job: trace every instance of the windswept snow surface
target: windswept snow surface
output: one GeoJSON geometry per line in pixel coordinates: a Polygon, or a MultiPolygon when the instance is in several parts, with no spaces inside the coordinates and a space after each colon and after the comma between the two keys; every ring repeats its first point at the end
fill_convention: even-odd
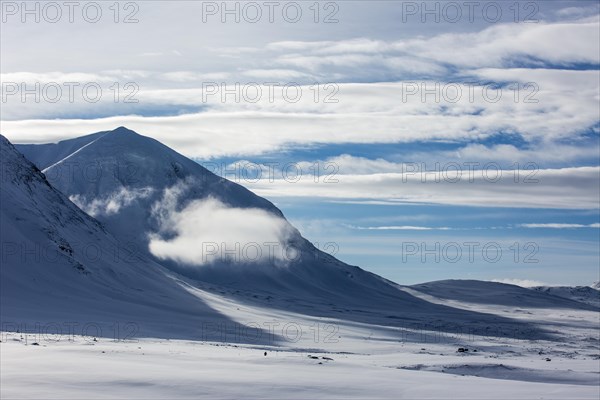
{"type": "Polygon", "coordinates": [[[0,306],[0,397],[5,398],[345,398],[454,398],[469,399],[597,398],[600,394],[600,315],[596,305],[538,290],[491,282],[469,281],[443,281],[411,286],[400,286],[318,251],[290,225],[287,241],[301,250],[301,259],[280,266],[277,261],[234,265],[225,259],[208,266],[181,265],[154,255],[149,249],[149,231],[167,241],[182,231],[161,231],[151,216],[152,207],[182,183],[188,186],[175,198],[171,211],[179,212],[209,197],[237,210],[258,210],[288,223],[271,203],[234,184],[220,178],[155,141],[122,128],[52,145],[19,147],[46,172],[46,176],[0,136],[2,163],[0,231],[2,244],[0,306]],[[109,213],[98,212],[94,220],[66,197],[99,201],[120,190],[133,193],[148,188],[144,195],[128,197],[109,213]],[[68,164],[73,172],[83,165],[98,168],[93,180],[66,173],[68,164]],[[136,180],[132,181],[113,171],[127,164],[136,180]]]}
{"type": "Polygon", "coordinates": [[[514,352],[514,347],[499,347],[495,350],[467,355],[457,354],[450,347],[437,344],[408,344],[360,339],[345,342],[348,353],[329,352],[313,348],[301,350],[226,345],[203,342],[141,340],[117,342],[102,340],[95,343],[76,336],[73,341],[46,342],[34,347],[16,334],[4,334],[2,348],[2,398],[39,399],[195,399],[199,398],[302,399],[320,398],[334,399],[598,399],[597,359],[555,359],[549,362],[532,352],[514,352]]]}

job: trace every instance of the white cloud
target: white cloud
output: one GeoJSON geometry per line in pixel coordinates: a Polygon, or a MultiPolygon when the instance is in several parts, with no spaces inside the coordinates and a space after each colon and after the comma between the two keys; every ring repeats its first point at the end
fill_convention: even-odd
{"type": "Polygon", "coordinates": [[[177,185],[164,191],[162,199],[153,205],[152,214],[159,221],[160,231],[149,235],[149,248],[152,254],[161,259],[170,259],[188,266],[199,266],[212,264],[218,261],[247,264],[268,262],[283,266],[292,257],[286,241],[291,233],[291,227],[285,220],[260,209],[252,208],[246,209],[230,207],[215,198],[209,198],[192,201],[180,210],[176,209],[180,197],[190,182],[177,185]]]}
{"type": "Polygon", "coordinates": [[[597,15],[600,9],[600,5],[596,3],[586,7],[568,7],[560,9],[556,11],[556,15],[562,18],[578,19],[585,18],[589,18],[590,15],[597,15]]]}
{"type": "MultiPolygon", "coordinates": [[[[502,132],[518,133],[529,142],[540,141],[550,148],[556,140],[576,137],[597,123],[597,92],[600,88],[599,77],[595,71],[563,71],[539,80],[538,103],[515,103],[511,93],[505,93],[499,102],[492,103],[479,96],[483,87],[474,87],[477,95],[472,101],[466,94],[456,103],[422,101],[419,95],[402,98],[407,82],[362,84],[340,84],[335,95],[338,103],[324,103],[324,95],[329,92],[321,91],[320,101],[315,102],[313,91],[305,85],[302,90],[303,96],[296,104],[282,99],[281,90],[274,101],[269,101],[267,94],[257,103],[222,102],[219,95],[212,96],[203,101],[201,89],[162,90],[139,91],[140,104],[155,107],[180,104],[209,108],[205,112],[167,117],[152,117],[130,116],[90,119],[1,121],[2,132],[13,142],[44,142],[58,138],[76,137],[89,132],[107,130],[123,125],[161,141],[188,156],[206,159],[212,157],[253,155],[276,151],[290,146],[336,143],[402,143],[433,140],[476,140],[502,132]]],[[[9,103],[3,110],[3,115],[7,118],[40,111],[17,102],[12,109],[9,103]]],[[[105,105],[109,111],[120,107],[111,100],[105,105]]],[[[511,72],[516,81],[521,72],[516,70],[511,72]]],[[[46,104],[40,106],[45,113],[50,105],[46,104]]],[[[70,105],[70,111],[79,106],[70,105]]],[[[105,106],[97,105],[98,110],[105,106]]]]}
{"type": "Polygon", "coordinates": [[[173,72],[168,72],[158,75],[159,78],[169,81],[178,82],[208,82],[214,80],[223,81],[228,79],[230,75],[224,72],[209,72],[205,73],[194,71],[171,71],[173,72]]]}
{"type": "Polygon", "coordinates": [[[571,145],[548,143],[542,143],[529,149],[520,149],[513,145],[508,144],[504,144],[488,146],[481,144],[470,144],[452,153],[446,153],[447,157],[457,157],[461,159],[473,161],[490,162],[494,161],[512,164],[518,162],[523,166],[528,163],[532,163],[550,165],[558,165],[567,162],[580,161],[585,159],[589,160],[593,160],[597,159],[599,150],[597,146],[581,145],[577,146],[571,145]]]}
{"type": "Polygon", "coordinates": [[[565,64],[580,63],[599,63],[600,29],[597,18],[586,18],[581,20],[565,22],[517,24],[511,23],[497,24],[477,32],[465,33],[446,33],[424,38],[420,37],[391,41],[373,40],[366,38],[332,41],[303,42],[299,41],[275,42],[265,48],[279,54],[276,63],[291,68],[305,69],[317,74],[343,72],[347,78],[356,77],[361,73],[358,68],[348,68],[348,65],[358,65],[365,75],[373,76],[373,72],[385,68],[390,75],[400,72],[421,72],[421,74],[438,74],[446,72],[445,65],[453,65],[459,68],[509,67],[515,60],[565,64]]]}
{"type": "Polygon", "coordinates": [[[426,172],[382,173],[358,175],[338,175],[336,183],[315,182],[314,177],[304,175],[296,182],[277,179],[273,181],[264,180],[254,183],[248,181],[245,185],[256,193],[267,198],[288,197],[316,197],[343,200],[367,201],[371,204],[391,204],[402,205],[414,203],[426,203],[452,205],[489,207],[561,208],[568,209],[598,209],[600,202],[600,190],[598,177],[600,173],[600,167],[577,167],[579,168],[540,169],[526,181],[520,178],[516,183],[514,171],[497,169],[483,170],[462,169],[459,173],[454,170],[426,172]]]}
{"type": "Polygon", "coordinates": [[[586,224],[580,224],[558,223],[529,223],[527,224],[522,224],[519,226],[526,228],[538,228],[561,229],[565,229],[586,228],[600,228],[600,223],[586,224]]]}
{"type": "Polygon", "coordinates": [[[531,287],[544,286],[549,286],[549,285],[543,282],[532,280],[522,279],[507,278],[503,279],[493,279],[492,282],[494,282],[514,285],[523,287],[527,288],[531,287]]]}
{"type": "MultiPolygon", "coordinates": [[[[373,174],[378,173],[396,173],[404,171],[407,169],[407,164],[392,162],[381,158],[373,159],[362,157],[353,156],[348,154],[342,154],[342,155],[331,157],[319,164],[326,165],[330,164],[335,165],[338,174],[349,175],[373,174]]],[[[307,170],[314,163],[308,162],[303,162],[298,164],[303,170],[307,170]]]]}
{"type": "Polygon", "coordinates": [[[103,198],[88,199],[85,196],[75,195],[70,196],[69,199],[85,212],[94,217],[102,215],[108,216],[118,213],[122,207],[126,207],[130,205],[138,199],[144,199],[151,195],[155,190],[151,188],[146,188],[128,189],[122,186],[120,189],[103,198]]]}
{"type": "Polygon", "coordinates": [[[516,58],[521,57],[535,58],[554,63],[570,63],[579,62],[600,63],[600,56],[597,50],[600,46],[600,38],[598,21],[586,21],[584,22],[558,23],[504,24],[496,25],[479,32],[463,34],[442,34],[429,39],[414,39],[394,44],[396,48],[411,53],[415,53],[442,62],[449,60],[454,64],[460,66],[502,66],[516,58]]]}
{"type": "Polygon", "coordinates": [[[445,227],[436,227],[414,226],[378,226],[366,227],[352,226],[353,229],[364,230],[414,230],[418,231],[439,230],[450,230],[453,228],[445,227]]]}
{"type": "Polygon", "coordinates": [[[242,75],[251,78],[261,80],[261,82],[268,81],[276,80],[277,81],[286,80],[293,83],[295,79],[311,79],[315,80],[314,76],[297,70],[285,69],[251,69],[243,72],[242,75]]]}

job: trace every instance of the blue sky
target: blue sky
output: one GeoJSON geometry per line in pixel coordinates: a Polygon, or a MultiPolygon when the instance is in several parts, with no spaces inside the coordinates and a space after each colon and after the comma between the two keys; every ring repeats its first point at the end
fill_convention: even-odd
{"type": "Polygon", "coordinates": [[[404,284],[450,278],[522,280],[554,284],[588,284],[600,279],[600,221],[599,10],[598,1],[482,2],[471,18],[462,2],[427,2],[433,13],[424,13],[422,2],[366,1],[319,2],[317,23],[313,2],[298,2],[303,17],[293,24],[276,11],[273,22],[226,19],[206,8],[222,2],[136,2],[137,9],[123,9],[116,24],[106,2],[101,21],[91,24],[76,13],[74,22],[21,21],[19,12],[3,10],[1,45],[2,98],[1,131],[15,143],[43,143],[123,126],[155,138],[275,202],[307,238],[324,245],[342,259],[404,284]],[[96,103],[85,98],[78,87],[72,102],[65,93],[65,82],[92,83],[103,90],[96,103]],[[21,98],[21,85],[30,88],[51,84],[38,103],[31,95],[21,98]],[[502,257],[493,263],[479,248],[502,248],[502,257]],[[303,94],[293,103],[282,89],[288,85],[303,94]],[[468,243],[479,243],[473,262],[468,259],[468,243]],[[439,245],[440,262],[423,256],[439,245]],[[122,23],[123,15],[133,11],[138,23],[122,23]],[[49,101],[58,85],[64,91],[57,101],[49,101]],[[262,180],[246,177],[260,167],[262,180]],[[240,101],[225,93],[224,87],[238,93],[240,101]],[[452,5],[458,3],[462,18],[457,18],[452,5]],[[452,258],[458,244],[464,257],[452,258]],[[258,99],[251,97],[258,86],[262,91],[258,99]]]}

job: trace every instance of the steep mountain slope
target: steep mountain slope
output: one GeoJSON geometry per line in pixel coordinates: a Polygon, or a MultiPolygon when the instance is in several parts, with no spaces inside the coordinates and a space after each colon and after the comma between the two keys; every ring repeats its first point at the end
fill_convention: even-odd
{"type": "Polygon", "coordinates": [[[0,135],[0,152],[2,163],[0,194],[0,240],[2,248],[0,275],[0,313],[3,330],[17,329],[25,331],[52,324],[67,332],[67,324],[77,324],[76,331],[80,332],[86,324],[90,327],[90,334],[97,336],[115,336],[115,324],[127,325],[128,332],[120,333],[158,337],[181,338],[199,338],[202,322],[229,322],[228,318],[206,305],[201,298],[190,293],[178,279],[143,254],[136,254],[121,245],[100,223],[83,212],[49,184],[43,174],[19,153],[4,137],[0,135]]]}
{"type": "Polygon", "coordinates": [[[45,169],[58,160],[61,160],[97,139],[103,134],[102,132],[83,136],[68,141],[68,143],[63,142],[59,143],[52,143],[40,145],[17,145],[18,151],[22,153],[27,159],[32,160],[35,158],[37,167],[42,170],[45,169]]]}

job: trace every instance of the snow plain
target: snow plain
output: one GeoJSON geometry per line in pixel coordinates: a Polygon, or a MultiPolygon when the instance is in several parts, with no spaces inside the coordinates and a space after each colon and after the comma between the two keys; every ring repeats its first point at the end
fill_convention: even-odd
{"type": "MultiPolygon", "coordinates": [[[[447,333],[442,322],[438,327],[424,325],[403,328],[357,323],[341,319],[313,317],[239,302],[228,297],[196,289],[193,293],[230,320],[227,331],[217,323],[199,327],[198,332],[208,329],[211,337],[222,328],[223,341],[158,339],[129,337],[128,330],[115,339],[105,332],[104,337],[80,336],[84,326],[78,325],[69,333],[63,331],[62,335],[42,334],[31,328],[29,333],[3,332],[1,347],[1,398],[62,399],[98,398],[170,399],[187,398],[262,398],[403,399],[597,399],[600,393],[600,364],[599,313],[592,310],[509,306],[501,304],[502,298],[490,298],[487,305],[453,298],[453,306],[477,309],[481,312],[526,320],[538,328],[553,333],[550,340],[524,340],[490,331],[490,335],[476,335],[465,332],[447,333]],[[243,327],[269,328],[260,331],[243,327]],[[467,352],[458,352],[459,347],[468,348],[467,352]]],[[[415,287],[403,289],[437,302],[450,300],[422,293],[415,287]]],[[[451,286],[468,290],[475,281],[450,281],[451,286]]]]}
{"type": "Polygon", "coordinates": [[[420,399],[597,399],[600,393],[600,364],[598,331],[591,323],[598,313],[584,311],[544,310],[534,317],[529,314],[532,310],[504,309],[504,313],[517,313],[553,328],[562,321],[560,341],[546,341],[449,334],[433,330],[393,329],[338,320],[314,319],[282,312],[274,314],[268,310],[246,307],[241,310],[228,300],[211,295],[213,303],[224,311],[227,306],[232,317],[247,325],[271,324],[273,332],[285,338],[268,344],[254,345],[203,341],[173,340],[146,338],[119,340],[66,335],[60,336],[3,332],[1,345],[2,398],[41,398],[64,399],[97,398],[173,399],[184,398],[249,398],[420,399]],[[457,347],[467,347],[469,352],[457,353],[457,347]],[[287,335],[282,333],[287,324],[287,335]],[[322,329],[316,334],[316,325],[322,329]]]}

